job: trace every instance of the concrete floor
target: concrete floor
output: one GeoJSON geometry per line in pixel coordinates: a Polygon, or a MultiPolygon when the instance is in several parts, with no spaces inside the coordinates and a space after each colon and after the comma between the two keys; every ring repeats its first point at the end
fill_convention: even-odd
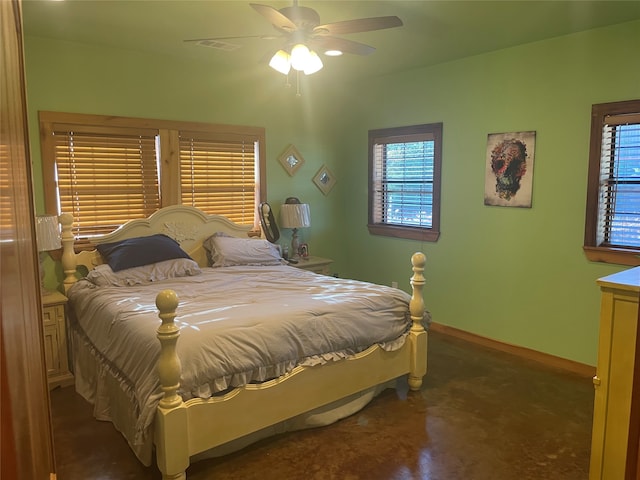
{"type": "MultiPolygon", "coordinates": [[[[588,476],[593,396],[591,379],[551,369],[535,363],[439,334],[430,333],[428,354],[429,370],[421,392],[408,393],[405,382],[399,382],[398,389],[385,391],[359,413],[327,427],[285,434],[261,441],[239,452],[220,458],[194,463],[187,472],[189,480],[271,479],[368,480],[585,480],[588,476]]],[[[91,407],[70,387],[51,391],[58,480],[159,479],[157,468],[142,466],[110,423],[98,422],[91,417],[91,407]]]]}

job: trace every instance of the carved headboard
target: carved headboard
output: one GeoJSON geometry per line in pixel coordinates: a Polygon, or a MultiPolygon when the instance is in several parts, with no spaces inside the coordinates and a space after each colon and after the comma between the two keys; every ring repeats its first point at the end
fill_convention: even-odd
{"type": "MultiPolygon", "coordinates": [[[[217,232],[223,232],[235,237],[244,238],[250,236],[251,226],[239,225],[232,222],[225,217],[217,215],[209,215],[194,207],[181,205],[175,205],[160,209],[147,218],[130,220],[111,233],[91,239],[94,244],[108,243],[136,237],[145,236],[162,233],[176,240],[187,253],[201,266],[208,266],[208,261],[206,252],[202,244],[208,237],[217,232]]],[[[63,249],[62,264],[65,275],[64,286],[66,291],[76,280],[77,265],[83,265],[89,270],[102,263],[102,258],[97,250],[85,251],[75,254],[73,248],[72,219],[71,215],[64,214],[59,217],[62,225],[62,239],[63,249]]]]}

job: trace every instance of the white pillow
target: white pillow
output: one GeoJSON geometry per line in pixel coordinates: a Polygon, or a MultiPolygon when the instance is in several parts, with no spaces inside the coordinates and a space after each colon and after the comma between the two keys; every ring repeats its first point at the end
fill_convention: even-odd
{"type": "Polygon", "coordinates": [[[214,261],[215,251],[214,238],[219,237],[226,237],[233,238],[232,236],[224,232],[216,232],[205,240],[203,244],[204,249],[206,250],[208,263],[209,266],[214,266],[214,261]]]}
{"type": "Polygon", "coordinates": [[[287,263],[282,258],[277,247],[266,240],[260,239],[247,239],[215,235],[211,237],[211,243],[213,243],[213,267],[221,267],[239,265],[277,265],[287,263]]]}
{"type": "Polygon", "coordinates": [[[191,276],[200,274],[201,270],[197,263],[190,259],[180,258],[178,259],[172,259],[137,267],[130,268],[114,272],[108,264],[102,264],[97,266],[94,270],[90,271],[86,278],[97,286],[123,286],[142,285],[167,279],[178,277],[191,276]]]}

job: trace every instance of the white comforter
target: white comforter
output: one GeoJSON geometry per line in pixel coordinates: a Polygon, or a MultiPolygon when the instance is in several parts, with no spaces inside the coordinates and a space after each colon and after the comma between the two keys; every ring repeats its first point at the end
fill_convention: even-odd
{"type": "Polygon", "coordinates": [[[139,416],[136,428],[141,440],[151,422],[162,394],[155,368],[160,349],[155,333],[160,323],[155,304],[156,293],[164,289],[174,289],[179,297],[177,324],[182,331],[176,348],[182,364],[181,390],[184,399],[196,396],[205,398],[228,388],[276,377],[293,369],[296,365],[332,361],[363,350],[376,343],[391,349],[399,348],[410,325],[408,310],[409,295],[397,289],[367,283],[324,276],[287,266],[238,267],[205,268],[201,275],[173,279],[142,286],[124,287],[98,287],[86,280],[79,281],[68,293],[72,310],[72,327],[97,357],[104,361],[130,397],[139,416]]]}

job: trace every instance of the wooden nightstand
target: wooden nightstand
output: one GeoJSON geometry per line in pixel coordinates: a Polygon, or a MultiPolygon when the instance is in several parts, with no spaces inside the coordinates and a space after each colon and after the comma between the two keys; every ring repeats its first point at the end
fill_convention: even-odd
{"type": "Polygon", "coordinates": [[[334,260],[320,257],[310,256],[305,259],[300,257],[297,264],[291,264],[292,266],[317,273],[326,275],[330,275],[330,266],[334,260]]]}
{"type": "Polygon", "coordinates": [[[45,354],[45,358],[47,370],[49,389],[73,384],[74,380],[69,368],[67,346],[65,306],[67,302],[67,297],[60,293],[55,292],[43,292],[42,298],[43,306],[44,338],[45,354]]]}

